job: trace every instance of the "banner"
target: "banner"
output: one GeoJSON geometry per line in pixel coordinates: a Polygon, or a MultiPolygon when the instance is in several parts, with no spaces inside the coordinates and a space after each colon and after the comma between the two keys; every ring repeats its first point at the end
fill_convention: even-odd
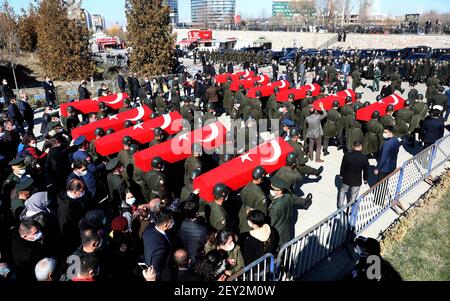
{"type": "Polygon", "coordinates": [[[326,111],[328,111],[332,109],[332,105],[334,101],[338,101],[340,103],[340,107],[344,106],[345,104],[346,99],[348,96],[352,97],[352,101],[355,102],[356,100],[356,92],[350,89],[338,92],[336,95],[331,95],[321,99],[316,100],[313,105],[316,110],[321,110],[319,104],[322,102],[326,111]]]}
{"type": "Polygon", "coordinates": [[[288,154],[294,151],[294,148],[280,137],[268,141],[251,150],[247,153],[236,158],[198,177],[194,181],[194,189],[200,189],[200,198],[204,199],[210,202],[214,201],[213,189],[216,184],[222,183],[229,187],[234,191],[243,187],[252,180],[252,173],[255,167],[262,166],[268,173],[272,173],[286,165],[286,158],[288,154]]]}
{"type": "Polygon", "coordinates": [[[243,76],[244,79],[254,77],[255,75],[253,71],[247,71],[249,70],[245,71],[239,72],[232,74],[233,73],[229,73],[219,74],[215,76],[216,82],[220,84],[227,82],[229,76],[231,79],[233,81],[238,81],[240,80],[240,76],[243,76]]]}
{"type": "Polygon", "coordinates": [[[401,97],[401,96],[397,94],[392,95],[387,97],[383,99],[378,102],[376,102],[369,106],[361,109],[356,112],[356,119],[362,121],[368,121],[372,119],[373,112],[377,111],[380,113],[380,117],[386,115],[386,110],[389,105],[394,105],[394,112],[404,108],[405,99],[401,97]]]}
{"type": "Polygon", "coordinates": [[[123,100],[129,97],[127,93],[118,93],[120,94],[109,95],[91,99],[83,100],[76,101],[67,103],[63,103],[60,105],[61,115],[65,117],[68,117],[67,107],[71,106],[83,114],[93,113],[99,111],[99,102],[105,102],[107,106],[114,110],[117,110],[123,107],[124,103],[123,100]]]}
{"type": "Polygon", "coordinates": [[[286,90],[290,88],[290,83],[286,80],[280,80],[282,81],[273,82],[263,86],[250,88],[247,92],[246,96],[250,98],[256,98],[256,91],[260,91],[262,95],[262,97],[268,97],[274,94],[274,87],[278,87],[280,91],[286,90]]]}
{"type": "Polygon", "coordinates": [[[277,101],[280,102],[287,102],[289,97],[289,95],[293,94],[294,96],[294,101],[297,101],[306,98],[306,92],[308,91],[312,91],[312,97],[317,97],[320,93],[320,85],[316,84],[308,84],[306,85],[301,87],[297,89],[292,89],[281,91],[280,92],[277,96],[277,101]]]}
{"type": "Polygon", "coordinates": [[[192,151],[191,148],[194,143],[201,143],[204,150],[212,151],[225,143],[227,130],[220,121],[208,125],[196,130],[178,135],[172,139],[142,151],[135,154],[135,163],[142,171],[147,172],[151,170],[151,162],[153,158],[160,157],[168,163],[174,163],[186,159],[191,156],[192,151]]]}
{"type": "Polygon", "coordinates": [[[109,135],[103,137],[95,141],[96,152],[103,156],[108,156],[119,152],[123,148],[122,141],[125,136],[128,136],[141,144],[152,142],[154,135],[153,130],[158,127],[162,128],[167,133],[171,135],[175,134],[182,130],[182,125],[181,123],[182,117],[179,112],[175,111],[165,115],[154,118],[145,122],[109,135]]]}
{"type": "Polygon", "coordinates": [[[237,81],[234,81],[231,83],[230,90],[235,92],[239,90],[240,86],[242,85],[246,90],[254,87],[255,86],[255,82],[257,82],[261,85],[265,85],[269,83],[270,82],[270,78],[268,75],[264,74],[265,75],[262,75],[237,81]]]}
{"type": "Polygon", "coordinates": [[[93,123],[88,124],[80,127],[74,128],[71,132],[73,139],[77,139],[78,137],[83,136],[90,142],[91,140],[95,139],[95,130],[98,128],[103,128],[105,131],[109,129],[114,129],[116,132],[123,129],[125,121],[129,120],[134,123],[139,120],[146,121],[150,119],[152,111],[150,108],[144,105],[144,106],[133,109],[120,113],[116,115],[110,116],[93,123]]]}

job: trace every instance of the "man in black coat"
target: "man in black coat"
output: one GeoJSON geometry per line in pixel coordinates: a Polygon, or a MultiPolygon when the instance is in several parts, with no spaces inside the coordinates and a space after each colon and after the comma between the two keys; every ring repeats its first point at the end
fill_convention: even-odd
{"type": "Polygon", "coordinates": [[[132,73],[130,73],[127,78],[127,80],[129,92],[130,99],[134,100],[135,95],[134,94],[134,90],[135,90],[133,85],[134,85],[133,81],[133,77],[132,73]]]}
{"type": "Polygon", "coordinates": [[[272,75],[273,73],[272,81],[274,81],[274,82],[278,80],[278,74],[279,68],[277,63],[274,59],[272,62],[272,75]]]}
{"type": "Polygon", "coordinates": [[[126,83],[124,78],[121,72],[120,71],[117,77],[118,86],[121,92],[124,93],[126,88],[126,83]]]}
{"type": "Polygon", "coordinates": [[[178,268],[176,279],[177,283],[178,282],[201,281],[202,279],[192,271],[189,267],[190,260],[189,259],[189,255],[187,251],[183,249],[180,249],[175,252],[174,256],[174,260],[178,268]]]}
{"type": "Polygon", "coordinates": [[[78,88],[79,100],[91,99],[91,93],[88,91],[87,86],[87,82],[84,80],[83,80],[78,88]]]}
{"type": "Polygon", "coordinates": [[[442,138],[444,134],[444,119],[440,117],[441,113],[439,110],[435,109],[430,116],[425,119],[423,124],[422,129],[424,140],[424,150],[432,145],[438,140],[442,138]]]}
{"type": "Polygon", "coordinates": [[[24,119],[16,103],[16,98],[14,97],[10,99],[10,102],[8,108],[8,116],[13,123],[16,127],[18,132],[23,135],[25,134],[24,125],[24,119]]]}
{"type": "Polygon", "coordinates": [[[45,92],[46,102],[46,106],[56,106],[56,100],[55,87],[53,83],[47,75],[45,78],[45,80],[42,85],[45,92]]]}
{"type": "Polygon", "coordinates": [[[24,119],[28,125],[27,133],[33,133],[34,125],[34,112],[29,103],[28,102],[28,97],[25,93],[21,93],[21,98],[17,100],[17,105],[24,119]]]}
{"type": "Polygon", "coordinates": [[[8,107],[9,106],[9,102],[10,100],[14,95],[12,88],[8,85],[8,83],[6,79],[3,79],[2,84],[0,87],[0,98],[1,96],[4,100],[4,106],[8,107]]]}
{"type": "Polygon", "coordinates": [[[355,201],[357,197],[362,183],[361,178],[361,173],[363,173],[364,184],[367,184],[368,180],[368,172],[369,164],[368,157],[362,153],[362,143],[359,141],[355,141],[353,151],[345,154],[341,163],[340,176],[342,180],[342,185],[339,194],[338,205],[337,203],[338,210],[346,205],[345,199],[348,192],[351,188],[351,193],[350,202],[355,201]]]}
{"type": "Polygon", "coordinates": [[[173,245],[166,233],[173,227],[174,223],[172,212],[166,209],[161,209],[155,216],[156,224],[150,224],[146,229],[143,234],[145,262],[149,267],[153,266],[156,274],[157,280],[170,281],[173,279],[173,245]]]}
{"type": "Polygon", "coordinates": [[[137,76],[137,73],[134,73],[132,80],[133,86],[133,100],[137,97],[139,96],[139,91],[141,88],[141,84],[140,86],[139,80],[137,76]]]}

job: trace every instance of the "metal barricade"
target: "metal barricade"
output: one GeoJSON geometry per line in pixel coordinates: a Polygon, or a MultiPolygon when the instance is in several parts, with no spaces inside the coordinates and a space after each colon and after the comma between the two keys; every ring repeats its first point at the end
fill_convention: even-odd
{"type": "Polygon", "coordinates": [[[436,149],[434,154],[433,159],[431,166],[432,170],[436,169],[449,160],[450,154],[450,135],[445,135],[442,139],[438,140],[435,144],[436,149]]]}
{"type": "Polygon", "coordinates": [[[228,281],[274,281],[274,264],[275,260],[273,254],[268,253],[263,256],[247,266],[243,269],[229,278],[228,281]]]}
{"type": "Polygon", "coordinates": [[[371,224],[381,215],[387,210],[391,208],[396,196],[399,183],[401,179],[401,168],[397,168],[393,173],[379,182],[359,197],[357,201],[353,204],[351,218],[350,222],[355,232],[359,233],[369,226],[371,224]]]}
{"type": "Polygon", "coordinates": [[[303,234],[282,246],[278,254],[276,268],[276,279],[280,281],[291,281],[300,279],[328,257],[339,248],[346,244],[351,234],[350,230],[349,215],[351,204],[349,204],[323,220],[314,227],[308,230],[303,234]]]}

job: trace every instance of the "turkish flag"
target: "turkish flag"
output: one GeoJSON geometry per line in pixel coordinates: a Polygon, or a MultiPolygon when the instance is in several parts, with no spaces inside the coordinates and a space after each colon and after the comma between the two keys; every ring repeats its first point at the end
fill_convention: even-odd
{"type": "Polygon", "coordinates": [[[115,110],[122,108],[124,103],[123,100],[129,97],[127,93],[120,93],[118,94],[110,95],[92,99],[82,100],[77,101],[68,103],[64,103],[60,105],[61,115],[67,118],[68,114],[67,109],[70,105],[83,114],[87,114],[99,111],[99,102],[105,102],[107,106],[115,110]]]}
{"type": "Polygon", "coordinates": [[[315,97],[319,95],[320,93],[320,85],[316,84],[308,84],[306,85],[301,87],[297,89],[292,89],[281,91],[280,92],[277,96],[277,101],[280,102],[287,102],[289,97],[289,95],[293,94],[294,96],[294,101],[300,100],[306,98],[306,92],[308,91],[312,91],[312,96],[315,97]]]}
{"type": "Polygon", "coordinates": [[[356,112],[356,119],[362,121],[368,121],[372,119],[373,112],[377,111],[380,113],[380,117],[386,115],[386,110],[389,105],[394,105],[394,112],[404,108],[404,105],[406,100],[397,94],[393,94],[383,99],[378,102],[376,102],[369,106],[361,109],[356,112]]]}
{"type": "Polygon", "coordinates": [[[222,183],[229,187],[234,191],[243,187],[252,180],[252,173],[255,167],[262,166],[268,173],[272,173],[286,165],[286,158],[288,154],[294,151],[294,148],[287,143],[282,138],[278,137],[260,145],[246,153],[198,177],[194,181],[194,189],[200,189],[200,197],[211,202],[214,200],[213,189],[216,184],[222,183]]]}
{"type": "Polygon", "coordinates": [[[230,88],[231,91],[238,91],[240,86],[243,85],[246,90],[251,88],[255,86],[255,82],[258,82],[260,85],[264,85],[269,83],[270,82],[270,78],[268,75],[264,74],[256,77],[248,78],[243,80],[235,81],[232,82],[230,88]]]}
{"type": "Polygon", "coordinates": [[[103,137],[95,141],[96,152],[103,156],[108,156],[119,152],[123,148],[122,141],[125,136],[128,136],[141,144],[147,143],[153,141],[154,135],[153,130],[158,127],[161,127],[164,131],[170,135],[176,134],[183,128],[181,123],[182,117],[179,112],[175,111],[165,115],[154,118],[145,122],[109,135],[103,137]]]}
{"type": "Polygon", "coordinates": [[[116,132],[123,129],[125,121],[129,120],[134,123],[139,120],[145,121],[150,119],[150,117],[152,110],[148,107],[144,105],[144,106],[129,110],[118,114],[113,116],[110,116],[92,123],[80,127],[74,128],[71,132],[73,140],[79,138],[77,137],[83,136],[89,141],[95,139],[95,130],[98,128],[103,128],[105,131],[109,129],[114,129],[116,132]]]}
{"type": "Polygon", "coordinates": [[[275,82],[271,83],[268,83],[267,85],[256,87],[250,88],[247,92],[247,97],[254,98],[256,98],[256,91],[260,91],[262,95],[262,97],[268,97],[274,94],[274,88],[278,86],[279,90],[280,91],[289,89],[290,85],[290,83],[286,80],[282,80],[280,81],[275,82]]]}
{"type": "Polygon", "coordinates": [[[145,172],[152,170],[151,165],[151,160],[156,157],[160,157],[168,163],[174,163],[186,159],[191,155],[193,143],[201,143],[204,150],[211,151],[219,147],[225,143],[227,130],[220,121],[216,122],[208,125],[196,130],[178,135],[172,139],[142,151],[135,154],[135,165],[145,172]]]}
{"type": "Polygon", "coordinates": [[[240,76],[243,76],[244,80],[246,78],[254,77],[254,75],[255,75],[253,71],[247,71],[249,70],[245,71],[239,72],[233,74],[231,73],[218,74],[215,78],[217,83],[221,84],[227,82],[229,76],[231,79],[233,81],[238,81],[240,80],[240,76]]]}
{"type": "Polygon", "coordinates": [[[316,110],[321,110],[319,104],[323,103],[325,110],[329,111],[330,110],[332,109],[332,105],[334,101],[338,101],[340,103],[340,107],[344,106],[345,104],[346,99],[349,95],[352,99],[353,103],[356,99],[356,92],[350,89],[338,92],[336,95],[331,95],[327,97],[320,99],[316,100],[313,105],[316,110]]]}

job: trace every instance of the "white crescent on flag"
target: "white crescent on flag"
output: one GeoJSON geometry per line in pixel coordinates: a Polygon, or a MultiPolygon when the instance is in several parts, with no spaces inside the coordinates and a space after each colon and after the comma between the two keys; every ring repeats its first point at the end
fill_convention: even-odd
{"type": "Polygon", "coordinates": [[[345,92],[347,96],[352,97],[351,93],[347,90],[343,91],[345,92]]]}
{"type": "Polygon", "coordinates": [[[260,78],[261,79],[257,81],[260,83],[264,82],[265,79],[264,76],[261,75],[260,78]]]}
{"type": "Polygon", "coordinates": [[[130,121],[137,121],[143,118],[145,113],[144,106],[143,108],[142,106],[137,108],[138,112],[137,116],[134,118],[128,120],[130,121]]]}
{"type": "Polygon", "coordinates": [[[106,103],[111,105],[119,103],[121,100],[122,102],[123,96],[123,94],[122,93],[118,93],[117,96],[118,97],[114,100],[109,102],[106,102],[106,103]]]}
{"type": "Polygon", "coordinates": [[[309,84],[307,85],[311,87],[310,91],[313,91],[311,92],[315,91],[316,87],[315,88],[314,84],[309,84]]]}
{"type": "Polygon", "coordinates": [[[395,105],[399,104],[400,101],[399,100],[395,94],[391,95],[391,96],[394,100],[396,102],[392,103],[393,106],[397,106],[395,105]]]}
{"type": "Polygon", "coordinates": [[[214,124],[209,125],[210,129],[211,127],[211,133],[209,137],[207,139],[201,140],[199,141],[202,142],[209,143],[213,141],[217,138],[219,134],[219,130],[217,126],[218,125],[214,123],[214,124]]]}
{"type": "Polygon", "coordinates": [[[250,74],[248,70],[246,70],[244,76],[245,77],[249,77],[250,74]]]}
{"type": "Polygon", "coordinates": [[[282,81],[282,85],[279,87],[282,88],[282,89],[286,87],[286,83],[283,79],[282,81]]]}
{"type": "Polygon", "coordinates": [[[271,164],[277,162],[281,155],[281,148],[277,140],[272,140],[267,143],[270,143],[274,152],[273,151],[273,155],[270,159],[264,160],[262,160],[262,162],[271,164]]]}
{"type": "Polygon", "coordinates": [[[163,125],[160,127],[163,129],[165,129],[169,127],[172,122],[172,120],[170,114],[165,114],[164,116],[163,114],[164,121],[163,125]]]}
{"type": "Polygon", "coordinates": [[[99,101],[98,98],[94,98],[92,99],[93,103],[94,101],[98,102],[99,101]]]}

